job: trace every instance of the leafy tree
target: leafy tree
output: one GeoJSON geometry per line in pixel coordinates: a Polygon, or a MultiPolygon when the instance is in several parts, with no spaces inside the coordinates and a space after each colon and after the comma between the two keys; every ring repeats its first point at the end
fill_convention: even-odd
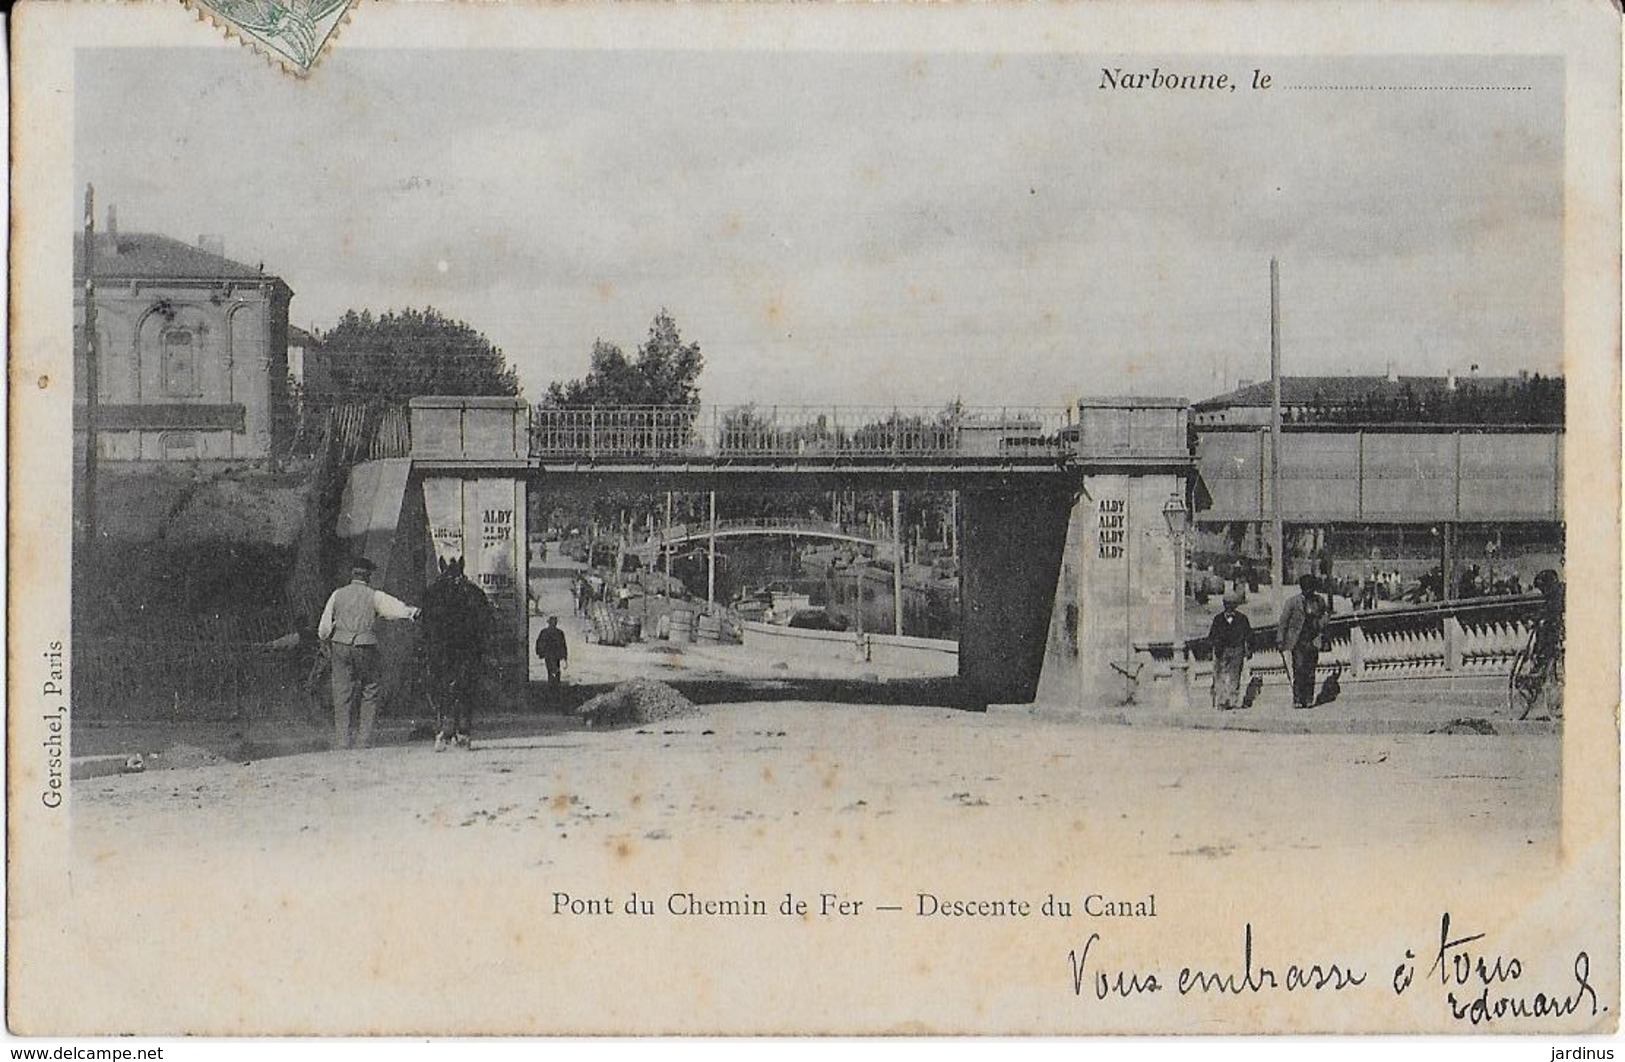
{"type": "Polygon", "coordinates": [[[589,372],[585,378],[561,383],[556,381],[550,385],[547,398],[548,404],[566,408],[579,408],[593,406],[618,406],[642,404],[639,400],[644,387],[643,379],[618,345],[600,339],[594,341],[589,372]]]}
{"type": "MultiPolygon", "coordinates": [[[[673,316],[663,308],[653,319],[647,337],[630,359],[619,345],[600,338],[593,345],[589,372],[583,378],[550,384],[542,407],[567,410],[612,407],[661,407],[669,412],[628,422],[587,424],[585,415],[559,417],[551,427],[538,426],[538,430],[592,432],[601,444],[639,451],[679,450],[692,441],[690,434],[699,406],[698,378],[704,366],[699,343],[685,343],[673,316]]],[[[631,490],[595,491],[590,500],[572,510],[571,522],[595,521],[601,528],[644,527],[649,520],[664,521],[665,495],[631,490]]],[[[677,519],[692,516],[680,504],[677,519]]]]}
{"type": "Polygon", "coordinates": [[[698,343],[683,343],[676,321],[664,308],[653,319],[647,340],[639,347],[635,359],[628,359],[619,346],[601,339],[594,342],[589,373],[581,379],[553,383],[548,389],[547,404],[562,408],[583,408],[595,406],[672,406],[693,409],[699,405],[698,379],[703,367],[703,356],[698,343]]]}
{"type": "Polygon", "coordinates": [[[323,372],[306,382],[304,398],[312,410],[355,401],[401,403],[412,397],[427,395],[517,395],[521,391],[514,370],[506,365],[503,353],[482,334],[462,321],[452,320],[433,308],[391,311],[375,318],[370,311],[347,311],[334,328],[319,337],[323,372]]]}

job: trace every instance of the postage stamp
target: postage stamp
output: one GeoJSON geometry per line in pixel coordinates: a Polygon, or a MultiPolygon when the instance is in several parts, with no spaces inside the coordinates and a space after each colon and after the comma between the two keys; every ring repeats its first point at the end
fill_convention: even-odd
{"type": "Polygon", "coordinates": [[[336,36],[357,0],[183,0],[199,15],[259,50],[284,68],[301,75],[309,73],[336,36]]]}

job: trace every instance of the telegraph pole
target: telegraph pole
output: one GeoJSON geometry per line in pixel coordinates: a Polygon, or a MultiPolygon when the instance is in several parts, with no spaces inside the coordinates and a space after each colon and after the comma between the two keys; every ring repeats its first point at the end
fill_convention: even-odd
{"type": "Polygon", "coordinates": [[[1272,257],[1270,264],[1270,302],[1271,404],[1270,462],[1271,522],[1271,580],[1279,595],[1284,585],[1284,535],[1280,487],[1280,437],[1282,429],[1282,383],[1279,326],[1279,281],[1277,260],[1272,257]]]}
{"type": "Polygon", "coordinates": [[[893,489],[891,498],[892,508],[892,533],[894,553],[893,578],[894,602],[894,634],[901,636],[903,632],[903,562],[902,541],[900,527],[900,492],[893,489]]]}
{"type": "Polygon", "coordinates": [[[708,567],[707,572],[707,598],[708,604],[715,604],[716,548],[716,531],[717,527],[716,504],[716,494],[714,490],[709,493],[708,567]]]}
{"type": "Polygon", "coordinates": [[[673,506],[673,497],[671,491],[667,491],[665,501],[665,521],[662,539],[662,548],[664,572],[663,596],[669,598],[670,594],[671,570],[671,529],[673,506]]]}
{"type": "Polygon", "coordinates": [[[94,275],[95,253],[94,198],[93,186],[87,184],[84,211],[84,321],[83,326],[85,342],[85,447],[84,470],[85,505],[83,527],[86,542],[95,544],[98,532],[96,513],[98,445],[97,414],[99,391],[98,352],[96,346],[96,320],[94,275]]]}

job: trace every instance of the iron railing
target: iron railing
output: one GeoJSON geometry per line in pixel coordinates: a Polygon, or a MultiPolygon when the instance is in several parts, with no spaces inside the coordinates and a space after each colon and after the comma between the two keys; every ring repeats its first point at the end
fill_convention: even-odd
{"type": "Polygon", "coordinates": [[[1067,451],[1071,412],[1066,408],[942,407],[619,407],[559,408],[540,406],[531,412],[531,452],[536,457],[594,461],[776,459],[786,460],[925,459],[1045,460],[1061,458],[1067,451]]]}
{"type": "MultiPolygon", "coordinates": [[[[720,537],[744,534],[817,536],[848,539],[855,542],[879,542],[867,527],[814,519],[788,517],[784,518],[764,517],[765,518],[719,520],[713,530],[720,537]]],[[[692,523],[678,523],[666,528],[656,528],[638,545],[642,548],[658,547],[663,543],[675,543],[703,539],[711,534],[712,526],[704,522],[692,523]]]]}

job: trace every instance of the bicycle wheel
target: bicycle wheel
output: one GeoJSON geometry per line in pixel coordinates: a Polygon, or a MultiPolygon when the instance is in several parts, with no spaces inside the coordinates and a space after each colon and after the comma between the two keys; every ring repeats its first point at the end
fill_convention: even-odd
{"type": "Polygon", "coordinates": [[[1509,712],[1520,720],[1526,719],[1539,699],[1539,679],[1534,674],[1532,641],[1521,650],[1514,659],[1508,681],[1508,702],[1509,712]]]}
{"type": "Polygon", "coordinates": [[[1552,720],[1559,720],[1563,718],[1564,672],[1563,655],[1558,655],[1550,662],[1545,671],[1537,699],[1541,709],[1540,716],[1552,720]]]}

